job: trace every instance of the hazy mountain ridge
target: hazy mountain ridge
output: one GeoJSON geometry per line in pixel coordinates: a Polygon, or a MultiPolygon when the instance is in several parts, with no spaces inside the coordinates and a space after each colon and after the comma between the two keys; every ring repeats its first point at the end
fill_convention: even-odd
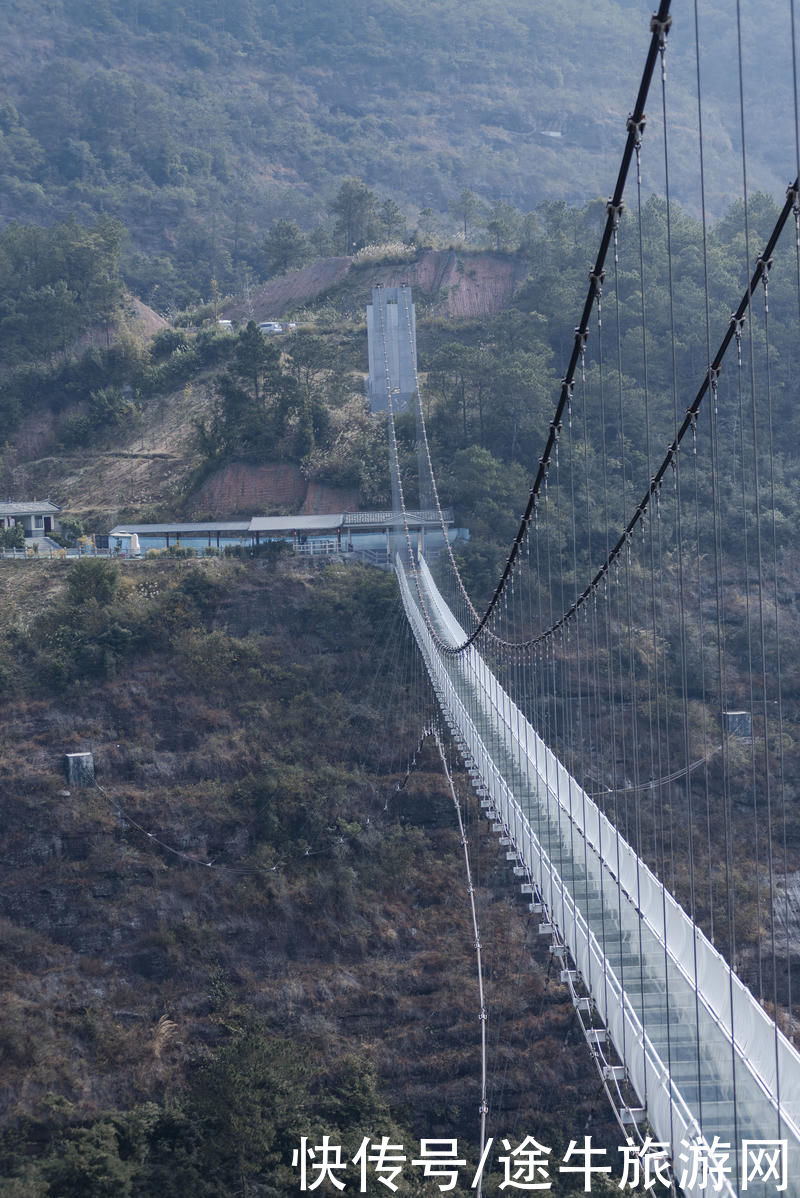
{"type": "MultiPolygon", "coordinates": [[[[344,176],[357,176],[401,206],[411,227],[424,207],[442,215],[465,186],[489,203],[507,201],[524,212],[553,196],[580,203],[611,190],[649,38],[649,8],[630,2],[536,4],[412,3],[271,4],[248,0],[219,9],[197,0],[178,9],[162,0],[51,1],[14,0],[4,8],[0,58],[9,97],[0,112],[0,219],[50,223],[72,211],[85,222],[102,211],[118,217],[131,231],[125,274],[140,296],[153,305],[173,291],[175,278],[188,274],[207,295],[213,278],[229,290],[245,269],[260,277],[259,245],[265,231],[279,217],[292,217],[307,229],[325,226],[331,197],[344,176]]],[[[744,57],[750,184],[778,195],[793,176],[793,137],[783,118],[792,112],[791,81],[776,1],[744,11],[744,57]],[[762,81],[765,56],[774,66],[768,89],[762,81]]],[[[735,23],[727,8],[717,3],[701,14],[709,209],[720,214],[740,186],[735,23]]],[[[692,23],[678,11],[667,49],[668,101],[676,116],[671,136],[672,194],[690,207],[697,204],[696,104],[692,23]]],[[[644,161],[646,191],[663,189],[657,81],[650,99],[644,161]]]]}

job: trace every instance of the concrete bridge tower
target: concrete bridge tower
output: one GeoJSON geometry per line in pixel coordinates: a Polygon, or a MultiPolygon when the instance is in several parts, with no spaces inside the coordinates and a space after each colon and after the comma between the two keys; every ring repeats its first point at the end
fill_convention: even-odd
{"type": "Polygon", "coordinates": [[[378,285],[373,289],[372,304],[367,306],[367,319],[369,370],[367,389],[372,411],[388,411],[387,385],[391,387],[394,414],[406,409],[416,390],[416,340],[415,317],[410,286],[388,287],[378,285]]]}

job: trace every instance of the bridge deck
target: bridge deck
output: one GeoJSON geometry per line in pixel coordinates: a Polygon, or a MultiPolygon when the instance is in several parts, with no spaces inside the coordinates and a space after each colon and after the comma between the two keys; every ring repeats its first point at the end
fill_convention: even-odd
{"type": "MultiPolygon", "coordinates": [[[[473,648],[455,657],[437,652],[412,582],[398,565],[404,604],[440,701],[451,726],[466,743],[480,781],[492,799],[515,859],[523,866],[577,965],[599,1015],[655,1130],[655,1138],[669,1145],[676,1164],[690,1141],[731,1145],[731,1175],[721,1193],[741,1193],[742,1179],[737,1178],[742,1140],[788,1140],[789,1175],[797,1178],[800,1165],[800,1058],[705,938],[547,748],[473,648]]],[[[463,643],[464,637],[422,561],[418,572],[428,618],[444,644],[463,643]]],[[[775,1194],[775,1185],[748,1181],[747,1194],[775,1194]]]]}

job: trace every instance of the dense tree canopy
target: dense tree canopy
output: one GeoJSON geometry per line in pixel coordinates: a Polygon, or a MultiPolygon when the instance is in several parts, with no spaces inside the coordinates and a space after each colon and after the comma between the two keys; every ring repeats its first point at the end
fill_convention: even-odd
{"type": "Polygon", "coordinates": [[[67,352],[77,337],[89,327],[100,325],[109,327],[122,299],[122,283],[119,271],[119,261],[124,231],[119,222],[103,216],[91,227],[82,227],[73,219],[49,229],[11,224],[0,236],[0,351],[6,364],[15,364],[67,352]]]}
{"type": "MultiPolygon", "coordinates": [[[[629,110],[636,85],[633,46],[646,50],[649,17],[631,0],[605,0],[587,14],[576,0],[556,6],[517,0],[503,6],[448,0],[370,6],[343,0],[286,5],[244,0],[219,7],[197,1],[175,6],[164,0],[51,0],[13,0],[0,11],[0,61],[6,86],[0,117],[0,222],[56,224],[72,213],[86,226],[105,212],[122,221],[131,233],[124,267],[135,292],[164,311],[209,298],[213,278],[225,294],[285,263],[263,254],[264,239],[279,221],[294,222],[306,236],[315,231],[339,253],[418,225],[427,236],[427,210],[448,236],[477,230],[481,206],[529,211],[549,196],[579,202],[610,187],[625,135],[618,114],[629,110]],[[361,215],[344,202],[343,181],[361,180],[378,204],[361,215]]],[[[770,137],[750,147],[750,179],[779,195],[791,173],[793,134],[779,118],[792,110],[790,64],[772,51],[782,43],[775,6],[767,5],[746,29],[745,68],[753,128],[770,129],[770,137]],[[762,87],[762,62],[772,62],[771,88],[762,87]]],[[[690,33],[685,27],[670,37],[670,102],[676,107],[672,193],[693,203],[695,72],[690,33]]],[[[715,10],[707,16],[704,98],[708,125],[735,142],[736,108],[730,97],[731,25],[715,10]]],[[[731,153],[708,194],[718,215],[738,180],[738,163],[731,153]]],[[[495,210],[492,243],[508,248],[507,211],[495,210]]],[[[657,163],[651,157],[645,187],[658,188],[657,163]]]]}

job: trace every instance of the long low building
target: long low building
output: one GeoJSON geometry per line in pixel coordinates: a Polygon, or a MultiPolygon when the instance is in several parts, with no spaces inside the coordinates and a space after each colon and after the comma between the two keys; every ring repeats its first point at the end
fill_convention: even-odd
{"type": "MultiPolygon", "coordinates": [[[[403,531],[403,514],[389,511],[367,511],[335,514],[300,515],[275,517],[255,516],[245,521],[206,521],[193,523],[119,524],[109,532],[109,546],[124,551],[123,540],[133,534],[137,535],[142,550],[182,547],[202,552],[206,548],[253,547],[269,541],[283,541],[309,552],[351,551],[361,548],[388,548],[391,536],[403,531]]],[[[408,512],[408,527],[417,540],[425,540],[440,533],[440,516],[435,510],[408,512]]],[[[447,526],[450,539],[455,535],[452,510],[444,509],[441,518],[447,526]]]]}

